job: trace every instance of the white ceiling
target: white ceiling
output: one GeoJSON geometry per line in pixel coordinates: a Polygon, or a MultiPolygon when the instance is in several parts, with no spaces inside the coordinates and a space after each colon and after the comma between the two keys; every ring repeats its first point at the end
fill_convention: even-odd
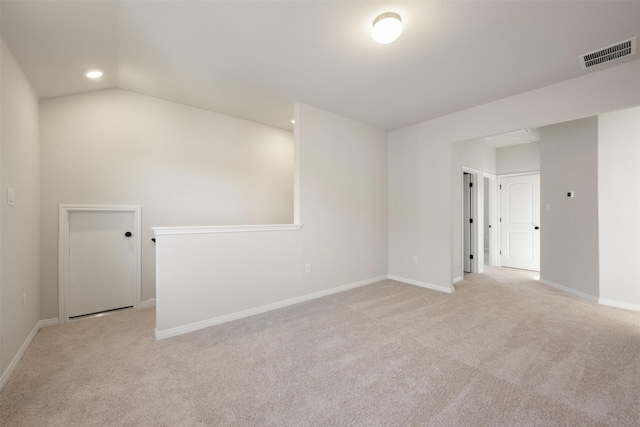
{"type": "Polygon", "coordinates": [[[0,1],[1,33],[41,98],[116,87],[283,128],[291,128],[293,102],[300,101],[364,122],[384,130],[391,130],[637,59],[638,55],[583,71],[577,59],[580,55],[640,34],[640,1],[512,1],[508,2],[458,1],[345,1],[4,1],[0,1]],[[397,41],[388,45],[376,44],[370,37],[371,21],[386,10],[400,13],[405,29],[397,41]],[[102,68],[107,74],[99,81],[90,81],[82,76],[90,68],[102,68]]]}

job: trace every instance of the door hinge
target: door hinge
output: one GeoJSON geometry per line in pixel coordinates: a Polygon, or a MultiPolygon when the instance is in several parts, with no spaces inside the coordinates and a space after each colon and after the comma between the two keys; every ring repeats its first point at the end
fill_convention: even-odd
{"type": "Polygon", "coordinates": [[[502,222],[502,218],[501,219],[500,217],[499,222],[502,222]]]}
{"type": "Polygon", "coordinates": [[[502,251],[500,249],[499,254],[502,255],[502,251]]]}
{"type": "Polygon", "coordinates": [[[502,185],[499,185],[499,189],[501,190],[502,189],[502,185]]]}
{"type": "Polygon", "coordinates": [[[470,255],[470,259],[474,259],[474,256],[472,255],[470,255]]]}
{"type": "Polygon", "coordinates": [[[469,187],[473,187],[473,183],[471,181],[469,184],[469,187]]]}
{"type": "Polygon", "coordinates": [[[471,223],[473,223],[473,219],[471,217],[470,222],[471,223]]]}

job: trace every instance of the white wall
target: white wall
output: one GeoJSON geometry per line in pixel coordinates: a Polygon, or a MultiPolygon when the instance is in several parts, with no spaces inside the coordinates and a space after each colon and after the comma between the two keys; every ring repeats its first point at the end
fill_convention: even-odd
{"type": "Polygon", "coordinates": [[[0,199],[1,224],[0,309],[0,375],[4,375],[12,362],[40,319],[40,180],[39,159],[40,153],[38,129],[38,98],[11,53],[2,40],[0,53],[1,77],[1,133],[0,168],[1,172],[0,199]],[[12,188],[15,193],[15,206],[7,206],[7,188],[12,188]],[[26,308],[22,308],[22,294],[26,294],[26,308]]]}
{"type": "Polygon", "coordinates": [[[477,178],[474,184],[477,194],[477,214],[474,219],[478,228],[478,237],[473,251],[478,268],[478,272],[482,272],[484,268],[484,248],[485,230],[483,226],[485,214],[484,203],[484,195],[485,189],[482,172],[496,174],[496,149],[479,140],[470,140],[453,143],[454,150],[452,170],[453,196],[453,279],[463,279],[463,258],[462,235],[463,218],[462,213],[462,194],[463,190],[462,171],[463,166],[478,171],[477,178]]]}
{"type": "Polygon", "coordinates": [[[300,222],[305,225],[302,231],[303,258],[313,265],[313,274],[305,276],[305,284],[308,290],[315,291],[387,274],[387,203],[387,133],[377,129],[326,111],[301,103],[298,107],[299,121],[296,121],[299,141],[300,183],[300,222]]]}
{"type": "Polygon", "coordinates": [[[447,287],[451,286],[453,276],[452,219],[453,213],[451,171],[451,143],[527,128],[532,128],[567,121],[640,105],[640,87],[637,83],[640,72],[640,60],[631,62],[543,88],[500,100],[395,131],[389,134],[389,274],[447,287]],[[411,263],[411,255],[418,253],[428,256],[428,263],[417,266],[411,263]]]}
{"type": "Polygon", "coordinates": [[[640,108],[637,107],[598,116],[598,185],[600,277],[599,295],[602,303],[640,310],[640,108]]]}
{"type": "MultiPolygon", "coordinates": [[[[302,229],[290,231],[261,231],[228,233],[166,234],[168,230],[158,230],[157,259],[157,335],[162,337],[215,323],[216,319],[231,318],[239,313],[254,312],[262,307],[329,292],[339,287],[365,283],[387,277],[387,150],[386,133],[346,118],[303,104],[296,104],[296,140],[299,162],[299,192],[297,196],[302,229]],[[305,273],[306,264],[312,264],[312,273],[305,273]]],[[[168,232],[187,233],[194,230],[182,229],[168,232]]]]}
{"type": "Polygon", "coordinates": [[[449,141],[442,141],[422,130],[420,126],[413,126],[389,133],[389,262],[389,275],[405,281],[414,281],[424,286],[445,291],[451,291],[452,277],[453,236],[453,197],[452,170],[453,148],[449,141]],[[418,256],[418,263],[413,262],[413,256],[418,256]]]}
{"type": "Polygon", "coordinates": [[[41,106],[42,182],[42,263],[43,269],[42,292],[43,299],[42,316],[48,318],[58,316],[58,217],[58,204],[142,205],[142,301],[155,298],[155,247],[151,240],[151,226],[291,223],[293,218],[293,136],[291,132],[122,90],[113,89],[43,100],[41,106]]]}
{"type": "Polygon", "coordinates": [[[496,151],[496,174],[507,174],[525,172],[540,171],[540,142],[536,141],[531,143],[498,148],[496,151]]]}
{"type": "Polygon", "coordinates": [[[596,116],[549,126],[541,128],[541,221],[540,225],[541,241],[541,281],[546,281],[597,298],[599,293],[598,242],[598,124],[596,116]],[[566,198],[567,191],[575,191],[575,198],[566,198]],[[546,204],[550,204],[550,211],[546,211],[546,204]]]}

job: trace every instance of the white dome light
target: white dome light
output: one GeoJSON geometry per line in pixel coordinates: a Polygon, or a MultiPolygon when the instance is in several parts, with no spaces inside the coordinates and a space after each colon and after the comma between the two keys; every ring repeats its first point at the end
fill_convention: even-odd
{"type": "Polygon", "coordinates": [[[102,77],[103,73],[102,71],[97,70],[93,70],[86,73],[85,76],[92,79],[96,79],[102,77]]]}
{"type": "Polygon", "coordinates": [[[388,12],[380,15],[373,21],[372,33],[371,34],[375,41],[381,44],[387,44],[392,42],[398,38],[402,31],[402,24],[400,15],[393,12],[388,12]]]}

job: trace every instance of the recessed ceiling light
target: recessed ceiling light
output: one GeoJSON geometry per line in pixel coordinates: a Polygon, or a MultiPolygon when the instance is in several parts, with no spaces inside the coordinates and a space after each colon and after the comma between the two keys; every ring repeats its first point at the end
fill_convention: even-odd
{"type": "Polygon", "coordinates": [[[289,121],[293,124],[295,124],[295,120],[293,119],[292,119],[289,121]]]}
{"type": "Polygon", "coordinates": [[[99,70],[91,70],[86,73],[85,76],[92,79],[95,79],[99,78],[103,76],[103,72],[99,70]]]}
{"type": "Polygon", "coordinates": [[[371,34],[374,40],[381,44],[387,44],[392,42],[398,38],[402,31],[402,24],[400,15],[393,12],[387,12],[378,16],[373,22],[372,30],[371,34]]]}

